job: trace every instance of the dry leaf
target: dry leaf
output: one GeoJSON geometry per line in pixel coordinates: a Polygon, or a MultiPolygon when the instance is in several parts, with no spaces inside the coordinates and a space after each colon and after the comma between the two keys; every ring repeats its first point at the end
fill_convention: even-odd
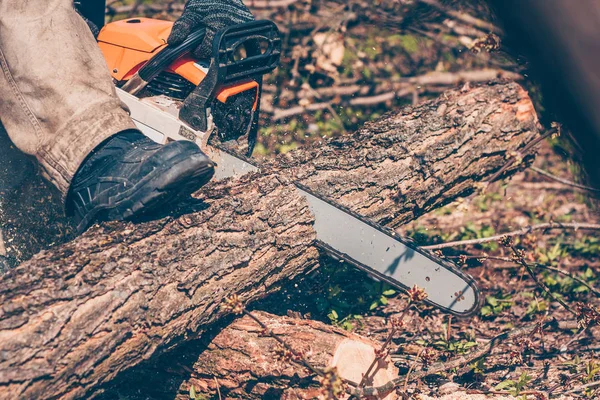
{"type": "Polygon", "coordinates": [[[316,67],[324,71],[337,74],[337,67],[341,65],[344,57],[345,49],[343,35],[336,33],[318,33],[314,35],[313,40],[317,46],[317,50],[313,54],[313,58],[316,59],[316,67]]]}

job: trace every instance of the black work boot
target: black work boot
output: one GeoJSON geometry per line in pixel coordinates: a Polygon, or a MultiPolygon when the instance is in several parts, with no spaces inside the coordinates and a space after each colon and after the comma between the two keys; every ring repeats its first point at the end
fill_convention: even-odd
{"type": "Polygon", "coordinates": [[[82,232],[95,221],[121,220],[147,214],[161,208],[171,201],[191,194],[208,182],[214,174],[214,165],[195,143],[188,141],[178,141],[163,145],[158,144],[136,131],[126,131],[113,136],[101,145],[86,159],[73,179],[67,198],[67,212],[75,216],[78,230],[82,232]]]}

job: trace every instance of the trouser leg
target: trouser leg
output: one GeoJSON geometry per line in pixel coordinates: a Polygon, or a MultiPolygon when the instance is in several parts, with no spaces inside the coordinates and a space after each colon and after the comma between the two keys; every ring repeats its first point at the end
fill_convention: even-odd
{"type": "Polygon", "coordinates": [[[73,9],[72,0],[0,0],[0,118],[14,144],[22,151],[36,157],[45,176],[66,196],[72,178],[80,165],[91,151],[107,138],[123,130],[136,128],[131,119],[121,107],[103,57],[86,23],[73,9]]]}

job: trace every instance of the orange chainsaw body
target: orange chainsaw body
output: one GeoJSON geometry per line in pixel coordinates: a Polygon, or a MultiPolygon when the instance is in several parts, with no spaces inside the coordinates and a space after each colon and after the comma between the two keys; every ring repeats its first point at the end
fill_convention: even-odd
{"type": "MultiPolygon", "coordinates": [[[[128,80],[152,57],[167,47],[167,40],[174,22],[145,18],[133,18],[110,23],[103,27],[98,37],[98,43],[107,63],[112,77],[119,83],[123,83],[128,80]]],[[[178,75],[195,86],[199,85],[206,75],[205,71],[192,56],[183,56],[167,68],[166,72],[178,75]]],[[[253,89],[257,94],[256,99],[258,98],[258,83],[252,80],[225,87],[218,92],[217,99],[224,104],[229,97],[253,89]]],[[[256,100],[252,108],[256,109],[256,100]]]]}

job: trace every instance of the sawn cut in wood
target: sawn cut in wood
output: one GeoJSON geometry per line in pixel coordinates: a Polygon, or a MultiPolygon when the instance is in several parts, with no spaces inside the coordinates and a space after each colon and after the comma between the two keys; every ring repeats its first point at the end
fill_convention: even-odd
{"type": "MultiPolygon", "coordinates": [[[[393,228],[476,189],[537,135],[537,119],[525,91],[513,82],[448,92],[435,101],[382,116],[348,138],[337,139],[294,151],[263,167],[261,173],[215,183],[198,194],[201,204],[186,214],[136,225],[129,223],[111,223],[93,229],[70,243],[43,252],[0,277],[0,398],[78,398],[93,394],[97,387],[125,369],[201,334],[224,313],[219,306],[226,295],[239,294],[245,303],[260,298],[317,267],[319,254],[314,245],[315,233],[307,203],[297,193],[288,176],[359,213],[393,228]]],[[[509,174],[523,166],[516,163],[505,172],[509,174]]]]}

